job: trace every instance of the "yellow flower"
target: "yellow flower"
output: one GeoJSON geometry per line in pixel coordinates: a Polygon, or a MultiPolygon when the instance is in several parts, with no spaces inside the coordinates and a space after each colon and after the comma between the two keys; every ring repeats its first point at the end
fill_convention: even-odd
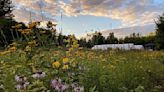
{"type": "Polygon", "coordinates": [[[74,48],[69,48],[69,50],[70,52],[74,50],[74,48]]]}
{"type": "Polygon", "coordinates": [[[15,52],[16,51],[16,47],[10,47],[9,50],[11,52],[15,52]]]}
{"type": "Polygon", "coordinates": [[[76,62],[72,62],[71,66],[72,64],[72,67],[76,67],[77,65],[77,63],[76,62]]]}
{"type": "Polygon", "coordinates": [[[5,55],[11,52],[9,51],[2,51],[4,52],[0,52],[0,57],[1,55],[5,55]]]}
{"type": "Polygon", "coordinates": [[[64,65],[62,69],[66,70],[70,68],[69,67],[68,65],[64,65]]]}
{"type": "Polygon", "coordinates": [[[37,45],[35,40],[32,41],[27,43],[29,44],[28,45],[32,46],[30,47],[35,47],[37,45]]]}
{"type": "Polygon", "coordinates": [[[18,44],[16,42],[12,42],[14,43],[10,44],[10,46],[16,46],[18,44]]]}
{"type": "Polygon", "coordinates": [[[115,69],[116,67],[117,66],[111,65],[110,64],[110,68],[115,69]]]}
{"type": "Polygon", "coordinates": [[[25,29],[20,32],[23,34],[28,35],[32,33],[32,30],[30,29],[25,29]]]}
{"type": "Polygon", "coordinates": [[[54,61],[56,62],[53,62],[52,66],[55,68],[59,68],[61,64],[60,65],[59,61],[54,61]]]}
{"type": "Polygon", "coordinates": [[[27,26],[31,29],[35,27],[40,23],[38,22],[33,22],[31,23],[27,26]]]}
{"type": "Polygon", "coordinates": [[[32,50],[32,48],[30,46],[26,46],[25,51],[27,51],[28,52],[32,50]]]}
{"type": "Polygon", "coordinates": [[[18,24],[14,26],[12,26],[12,28],[16,28],[17,29],[22,27],[22,24],[18,24]]]}
{"type": "Polygon", "coordinates": [[[69,59],[67,58],[63,58],[63,63],[67,63],[69,59]]]}

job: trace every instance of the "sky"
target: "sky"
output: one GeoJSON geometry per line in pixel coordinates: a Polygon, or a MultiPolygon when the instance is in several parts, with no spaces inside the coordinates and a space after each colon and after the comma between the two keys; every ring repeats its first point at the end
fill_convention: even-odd
{"type": "MultiPolygon", "coordinates": [[[[157,20],[158,17],[164,13],[164,0],[12,0],[13,4],[15,8],[13,12],[15,20],[22,22],[28,23],[30,20],[35,21],[50,21],[50,20],[58,24],[57,27],[58,32],[60,32],[62,27],[62,33],[67,35],[68,34],[74,34],[79,37],[87,33],[92,33],[90,32],[119,29],[119,33],[124,32],[120,30],[123,29],[135,27],[135,28],[139,26],[139,27],[148,28],[148,26],[153,27],[151,26],[155,27],[154,21],[157,20]]],[[[139,30],[135,30],[136,33],[139,30]]]]}

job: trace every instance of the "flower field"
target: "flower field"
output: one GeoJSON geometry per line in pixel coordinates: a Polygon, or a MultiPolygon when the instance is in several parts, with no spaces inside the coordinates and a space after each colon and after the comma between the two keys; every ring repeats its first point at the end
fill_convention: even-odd
{"type": "Polygon", "coordinates": [[[103,92],[162,92],[164,89],[164,51],[119,51],[115,50],[101,51],[94,51],[83,49],[79,49],[73,52],[72,54],[68,55],[69,51],[66,51],[61,48],[55,49],[35,48],[35,54],[30,54],[30,55],[26,52],[22,50],[17,50],[11,53],[5,54],[1,52],[0,61],[0,92],[43,92],[103,92]]]}
{"type": "Polygon", "coordinates": [[[164,0],[0,0],[0,92],[164,92],[164,11],[164,0]]]}

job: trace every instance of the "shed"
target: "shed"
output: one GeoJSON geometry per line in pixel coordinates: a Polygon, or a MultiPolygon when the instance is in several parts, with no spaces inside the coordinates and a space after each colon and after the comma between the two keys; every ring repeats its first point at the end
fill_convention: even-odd
{"type": "Polygon", "coordinates": [[[145,46],[145,49],[150,50],[155,50],[155,43],[147,43],[149,44],[145,44],[144,48],[145,46]]]}

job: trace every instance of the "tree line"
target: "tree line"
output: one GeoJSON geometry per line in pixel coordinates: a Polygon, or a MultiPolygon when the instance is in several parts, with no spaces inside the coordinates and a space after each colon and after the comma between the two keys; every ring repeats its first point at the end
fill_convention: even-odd
{"type": "Polygon", "coordinates": [[[144,45],[150,43],[155,43],[155,35],[142,36],[138,33],[134,33],[129,36],[127,36],[124,38],[119,38],[115,37],[114,33],[112,32],[113,33],[108,33],[110,34],[106,37],[102,36],[103,35],[99,32],[98,32],[94,33],[94,34],[91,39],[87,40],[84,38],[83,40],[83,38],[79,40],[80,46],[90,48],[94,46],[94,45],[109,44],[119,44],[130,43],[134,43],[136,45],[144,45]]]}

